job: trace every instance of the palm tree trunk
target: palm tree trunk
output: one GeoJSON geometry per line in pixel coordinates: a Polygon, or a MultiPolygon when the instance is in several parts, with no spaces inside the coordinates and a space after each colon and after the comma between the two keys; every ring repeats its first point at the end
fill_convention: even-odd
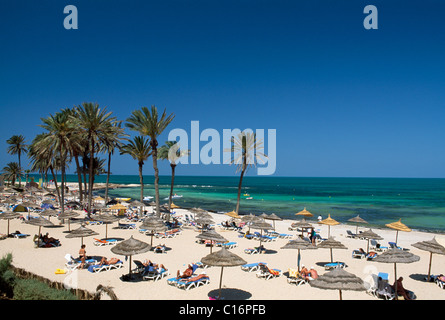
{"type": "Polygon", "coordinates": [[[105,197],[105,205],[108,201],[108,194],[109,182],[111,166],[111,152],[109,152],[108,155],[108,159],[107,176],[106,182],[105,197]]]}
{"type": "Polygon", "coordinates": [[[62,144],[60,146],[61,165],[61,199],[60,203],[61,209],[61,214],[64,214],[64,202],[65,184],[65,155],[63,155],[63,151],[62,144]]]}
{"type": "MultiPolygon", "coordinates": [[[[144,189],[143,178],[143,172],[142,170],[143,166],[143,162],[139,162],[139,169],[140,187],[140,202],[144,203],[143,202],[143,193],[144,189]]],[[[143,213],[142,210],[142,205],[140,208],[140,212],[141,218],[143,213]]]]}
{"type": "Polygon", "coordinates": [[[21,153],[19,149],[18,153],[19,167],[19,176],[18,174],[19,178],[18,176],[19,180],[19,187],[21,187],[21,153]]]}
{"type": "Polygon", "coordinates": [[[59,203],[60,203],[61,198],[60,196],[60,192],[58,188],[57,179],[57,178],[54,172],[53,166],[52,165],[48,168],[50,168],[54,181],[57,195],[59,203]]]}
{"type": "Polygon", "coordinates": [[[237,215],[239,211],[240,199],[241,190],[243,177],[245,172],[245,169],[243,169],[241,173],[238,189],[237,202],[235,213],[236,211],[237,215]]]}
{"type": "Polygon", "coordinates": [[[157,216],[160,217],[160,209],[159,190],[159,171],[157,165],[157,149],[156,144],[157,146],[157,141],[152,139],[152,152],[153,164],[155,179],[155,192],[156,208],[157,216]]]}
{"type": "Polygon", "coordinates": [[[171,164],[172,173],[171,184],[169,200],[169,207],[168,205],[169,212],[167,216],[167,221],[171,220],[170,219],[170,213],[172,201],[173,191],[174,186],[175,170],[176,164],[172,163],[171,164]]]}
{"type": "Polygon", "coordinates": [[[74,155],[77,171],[78,180],[79,192],[79,200],[82,204],[83,198],[82,181],[82,175],[80,170],[80,166],[79,162],[78,155],[76,152],[74,155]]]}
{"type": "Polygon", "coordinates": [[[91,136],[89,137],[90,145],[90,150],[89,169],[89,178],[88,197],[88,208],[87,213],[88,211],[88,217],[90,217],[91,213],[92,196],[93,190],[93,183],[94,167],[93,169],[94,163],[94,142],[91,136]]]}

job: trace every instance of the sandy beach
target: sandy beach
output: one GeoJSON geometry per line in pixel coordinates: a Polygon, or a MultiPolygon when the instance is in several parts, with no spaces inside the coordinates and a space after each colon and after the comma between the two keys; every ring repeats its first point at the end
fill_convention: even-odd
{"type": "MultiPolygon", "coordinates": [[[[49,218],[57,227],[42,228],[42,232],[60,240],[62,245],[58,247],[48,248],[35,248],[32,238],[38,231],[38,227],[24,223],[18,219],[10,220],[10,232],[18,231],[31,235],[23,239],[9,238],[0,241],[0,252],[2,256],[10,252],[13,254],[13,265],[55,281],[68,283],[94,293],[98,285],[111,286],[118,298],[124,300],[207,300],[219,287],[220,267],[211,267],[198,269],[198,273],[205,271],[210,278],[210,283],[187,291],[167,284],[167,279],[176,275],[177,270],[183,271],[189,263],[197,262],[210,253],[210,248],[196,242],[199,232],[194,226],[183,226],[181,234],[173,238],[153,239],[153,245],[166,244],[167,250],[163,253],[147,253],[133,256],[133,260],[149,260],[166,266],[171,276],[157,281],[145,281],[125,282],[119,279],[122,274],[128,273],[129,261],[123,256],[117,256],[110,251],[112,246],[94,246],[94,238],[105,238],[105,225],[85,225],[89,228],[97,232],[99,236],[83,238],[88,256],[116,257],[123,261],[124,268],[95,273],[84,270],[69,271],[65,274],[55,274],[56,269],[65,269],[65,255],[70,254],[77,258],[81,242],[81,238],[67,239],[68,224],[60,225],[56,217],[49,218]]],[[[223,221],[230,219],[227,215],[211,213],[215,222],[215,230],[228,240],[237,243],[237,247],[230,250],[244,259],[247,263],[266,262],[269,267],[280,269],[282,273],[279,277],[267,280],[258,278],[255,272],[250,273],[242,270],[239,266],[224,268],[223,285],[225,299],[274,300],[337,300],[339,295],[337,290],[323,290],[312,287],[308,284],[297,286],[287,283],[287,272],[289,268],[296,268],[297,250],[280,249],[290,240],[278,238],[274,241],[263,243],[268,253],[251,255],[245,253],[244,249],[259,246],[259,241],[240,238],[237,231],[223,229],[218,225],[223,221]]],[[[409,249],[414,254],[420,256],[420,261],[408,264],[397,264],[397,275],[404,278],[404,286],[415,293],[418,300],[441,300],[445,298],[445,291],[434,283],[428,283],[422,280],[428,273],[429,253],[412,247],[413,242],[431,240],[435,236],[441,240],[444,236],[431,233],[414,231],[398,233],[398,245],[409,249]]],[[[347,230],[355,231],[355,226],[341,224],[330,227],[330,234],[348,248],[347,250],[333,250],[334,261],[344,261],[347,266],[345,270],[363,279],[366,284],[370,282],[373,274],[384,272],[389,273],[389,283],[394,283],[394,265],[352,258],[352,250],[362,248],[366,249],[367,241],[347,237],[347,230]]],[[[329,249],[301,250],[301,264],[315,268],[320,275],[326,272],[323,265],[331,260],[329,249]]],[[[136,239],[150,243],[150,237],[139,232],[140,222],[136,222],[136,229],[131,230],[119,229],[116,222],[108,226],[108,237],[127,239],[132,236],[136,239]]],[[[343,300],[377,300],[377,298],[365,292],[343,291],[343,300]]],[[[287,230],[295,220],[275,221],[276,232],[291,234],[293,240],[300,232],[287,230]]],[[[372,229],[385,240],[378,241],[383,245],[395,240],[396,231],[388,228],[372,229]]],[[[433,255],[431,273],[436,275],[444,272],[445,256],[433,255]]],[[[328,234],[328,226],[319,224],[313,219],[309,219],[324,239],[328,234]]],[[[185,209],[175,209],[175,216],[181,220],[189,211],[185,209]]],[[[0,220],[0,233],[6,233],[7,220],[0,220]]],[[[73,222],[70,230],[78,228],[80,222],[73,222]]],[[[359,231],[366,231],[366,225],[359,226],[359,231]]],[[[79,219],[85,215],[79,211],[79,219]]],[[[213,252],[221,249],[214,246],[213,252]]],[[[132,262],[131,269],[137,266],[132,262]]]]}

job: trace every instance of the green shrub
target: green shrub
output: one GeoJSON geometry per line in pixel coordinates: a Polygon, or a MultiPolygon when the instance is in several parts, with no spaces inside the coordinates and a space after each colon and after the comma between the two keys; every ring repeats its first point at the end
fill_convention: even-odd
{"type": "Polygon", "coordinates": [[[59,290],[52,288],[48,287],[46,284],[34,279],[18,279],[14,287],[14,300],[77,300],[76,296],[67,290],[59,290]]]}
{"type": "Polygon", "coordinates": [[[3,294],[10,298],[14,297],[13,296],[13,288],[14,286],[16,281],[16,277],[14,273],[11,269],[12,258],[12,254],[8,253],[7,255],[3,257],[0,261],[0,294],[3,294]]]}

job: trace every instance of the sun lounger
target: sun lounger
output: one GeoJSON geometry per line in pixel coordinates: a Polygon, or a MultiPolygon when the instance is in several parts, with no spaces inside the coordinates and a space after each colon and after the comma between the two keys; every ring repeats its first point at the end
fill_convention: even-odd
{"type": "MultiPolygon", "coordinates": [[[[67,261],[65,264],[66,267],[71,270],[75,270],[79,268],[81,264],[81,260],[79,259],[74,259],[71,254],[67,254],[66,253],[65,258],[67,261]]],[[[85,261],[85,265],[88,266],[94,264],[95,264],[98,262],[94,259],[86,259],[85,261]]]]}
{"type": "Polygon", "coordinates": [[[272,278],[279,277],[281,274],[281,270],[277,269],[273,269],[268,267],[268,266],[261,264],[259,266],[259,270],[256,274],[257,277],[259,278],[263,278],[267,280],[268,280],[272,278]]]}
{"type": "Polygon", "coordinates": [[[254,263],[246,264],[241,266],[241,269],[245,271],[250,272],[258,271],[259,269],[260,264],[267,265],[267,263],[261,262],[257,262],[259,263],[254,263]]]}
{"type": "Polygon", "coordinates": [[[108,271],[114,269],[118,269],[123,267],[123,262],[119,260],[119,261],[113,264],[98,264],[90,265],[87,270],[93,273],[97,273],[103,271],[108,271]]]}
{"type": "Polygon", "coordinates": [[[145,269],[147,270],[143,273],[143,279],[146,280],[150,280],[157,281],[169,275],[169,271],[164,269],[163,268],[160,272],[154,268],[153,268],[150,270],[145,269]]]}
{"type": "Polygon", "coordinates": [[[209,266],[205,264],[204,264],[200,261],[196,262],[195,265],[197,265],[198,268],[202,268],[205,269],[209,266]]]}
{"type": "Polygon", "coordinates": [[[436,277],[434,281],[441,289],[444,289],[445,287],[445,281],[441,279],[437,276],[436,277]]]}
{"type": "Polygon", "coordinates": [[[231,249],[236,247],[238,246],[237,242],[226,242],[228,243],[224,243],[221,245],[227,248],[227,249],[231,249]]]}
{"type": "Polygon", "coordinates": [[[344,262],[334,262],[332,263],[328,263],[324,265],[325,270],[330,270],[336,268],[344,268],[346,266],[344,262]]]}
{"type": "Polygon", "coordinates": [[[282,233],[277,235],[279,236],[277,237],[284,239],[288,239],[292,238],[292,235],[290,234],[286,234],[282,233]]]}
{"type": "Polygon", "coordinates": [[[386,273],[379,273],[378,276],[377,284],[377,288],[375,292],[375,296],[379,298],[382,298],[386,300],[393,300],[395,297],[395,293],[392,287],[389,285],[388,280],[388,274],[386,273]]]}
{"type": "Polygon", "coordinates": [[[308,282],[307,280],[302,277],[301,276],[297,269],[290,268],[288,269],[289,275],[286,281],[290,284],[295,284],[298,286],[299,286],[308,282]]]}
{"type": "Polygon", "coordinates": [[[377,240],[371,239],[370,242],[370,249],[373,250],[380,252],[388,250],[388,247],[384,246],[380,246],[382,245],[376,241],[377,240]]]}
{"type": "Polygon", "coordinates": [[[366,253],[359,250],[353,250],[352,253],[352,258],[357,258],[362,259],[366,258],[366,253]]]}
{"type": "Polygon", "coordinates": [[[347,234],[348,235],[345,237],[351,238],[356,238],[357,236],[357,234],[353,233],[349,230],[346,230],[347,234]]]}
{"type": "Polygon", "coordinates": [[[119,241],[116,239],[100,239],[94,238],[94,245],[99,246],[114,245],[119,241]]]}
{"type": "Polygon", "coordinates": [[[22,239],[27,237],[30,236],[29,234],[15,233],[13,235],[14,238],[22,239]]]}
{"type": "Polygon", "coordinates": [[[408,251],[410,249],[406,248],[405,248],[398,246],[397,245],[395,242],[388,242],[389,245],[391,249],[396,249],[408,251]]]}
{"type": "Polygon", "coordinates": [[[198,287],[201,285],[208,284],[210,283],[210,279],[207,275],[203,274],[197,276],[193,276],[185,279],[180,279],[178,282],[177,287],[180,288],[187,290],[198,287]]]}
{"type": "Polygon", "coordinates": [[[136,228],[136,224],[130,224],[132,223],[128,224],[118,223],[118,228],[123,229],[134,229],[136,228]]]}

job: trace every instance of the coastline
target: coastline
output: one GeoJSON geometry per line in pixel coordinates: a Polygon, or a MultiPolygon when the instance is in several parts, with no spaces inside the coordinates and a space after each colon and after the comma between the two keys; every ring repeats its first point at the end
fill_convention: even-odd
{"type": "MultiPolygon", "coordinates": [[[[94,237],[83,238],[88,255],[110,257],[117,257],[123,261],[124,267],[121,269],[92,273],[85,269],[61,274],[55,274],[56,268],[65,268],[65,256],[68,253],[76,257],[80,246],[80,238],[67,239],[67,224],[49,228],[43,228],[42,232],[49,232],[50,236],[60,239],[62,246],[53,248],[34,248],[31,237],[38,232],[36,227],[12,219],[10,229],[32,235],[25,239],[8,238],[1,241],[0,254],[13,253],[13,265],[54,281],[75,283],[77,287],[94,293],[98,285],[111,286],[120,300],[208,300],[210,295],[219,287],[220,267],[210,267],[199,272],[205,271],[211,280],[209,284],[187,291],[168,285],[165,278],[157,281],[122,282],[119,277],[135,267],[134,262],[130,267],[124,256],[117,256],[110,251],[110,246],[94,246],[94,237]]],[[[224,230],[217,225],[230,218],[223,213],[210,213],[215,222],[215,230],[229,241],[237,242],[238,246],[230,250],[250,263],[262,261],[282,271],[282,275],[275,279],[266,280],[256,277],[255,272],[249,273],[244,271],[239,267],[226,268],[223,280],[223,287],[227,300],[338,300],[337,290],[323,290],[312,287],[308,284],[298,287],[287,283],[286,274],[289,268],[296,268],[297,251],[280,249],[290,240],[282,238],[272,242],[263,243],[268,250],[266,254],[249,255],[245,253],[244,249],[258,246],[258,241],[239,238],[236,231],[224,230]]],[[[434,236],[443,242],[444,235],[415,231],[398,233],[398,245],[409,249],[413,253],[420,256],[420,261],[410,264],[397,264],[398,276],[404,276],[404,286],[415,292],[419,300],[445,299],[445,291],[435,284],[422,281],[428,269],[429,253],[412,247],[414,242],[431,240],[434,236]]],[[[169,279],[176,274],[177,270],[183,270],[188,263],[200,261],[203,257],[209,254],[209,247],[196,243],[196,237],[200,232],[192,226],[184,226],[180,235],[174,238],[161,239],[153,238],[153,245],[165,244],[168,250],[161,254],[150,252],[134,256],[132,261],[148,259],[165,265],[170,273],[169,279]]],[[[343,261],[348,266],[345,270],[361,278],[366,282],[370,281],[371,275],[380,272],[388,272],[390,284],[393,280],[393,264],[378,263],[364,259],[354,259],[351,255],[352,250],[366,247],[366,241],[347,237],[347,230],[355,231],[355,225],[340,224],[330,227],[330,234],[348,248],[347,250],[333,250],[334,261],[343,261]]],[[[300,262],[308,267],[313,266],[321,276],[325,271],[322,264],[329,262],[329,250],[319,249],[315,250],[302,250],[300,262]]],[[[150,237],[139,232],[141,222],[137,222],[134,230],[117,229],[117,223],[108,226],[108,237],[127,239],[132,236],[136,239],[150,243],[150,237]]],[[[343,296],[344,300],[378,300],[365,292],[344,291],[343,296]]],[[[294,220],[275,221],[276,232],[291,234],[294,240],[299,232],[288,230],[294,220]]],[[[379,242],[386,246],[389,241],[395,241],[396,231],[388,228],[372,229],[385,239],[379,242]]],[[[445,263],[445,256],[434,255],[431,274],[444,273],[442,267],[445,263]]],[[[324,238],[328,237],[328,226],[319,224],[314,219],[308,219],[324,238]]],[[[105,230],[104,225],[87,225],[86,227],[100,234],[96,238],[104,238],[105,230]]],[[[189,211],[179,207],[175,215],[182,220],[189,211]]],[[[78,220],[71,222],[71,231],[79,226],[78,220]]],[[[1,220],[0,225],[3,231],[6,227],[6,220],[1,220]]],[[[360,225],[359,232],[367,229],[366,225],[360,225]]],[[[82,218],[85,213],[78,211],[82,218]]],[[[152,207],[146,207],[150,213],[152,207]]],[[[50,218],[54,222],[59,221],[54,218],[50,218]]],[[[220,248],[214,248],[214,252],[220,248]]]]}

